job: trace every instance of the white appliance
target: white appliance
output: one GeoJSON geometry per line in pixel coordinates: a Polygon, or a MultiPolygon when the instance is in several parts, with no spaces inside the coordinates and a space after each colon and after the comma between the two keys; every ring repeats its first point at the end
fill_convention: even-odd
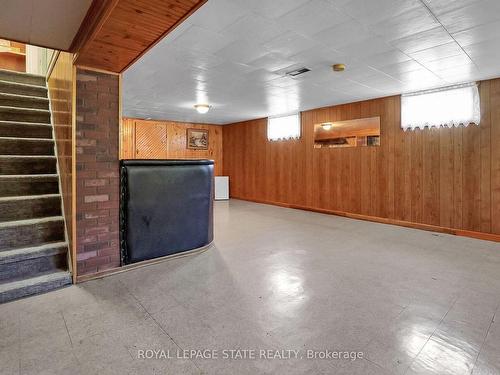
{"type": "Polygon", "coordinates": [[[215,179],[215,200],[228,200],[229,198],[229,177],[227,176],[216,176],[215,179]]]}

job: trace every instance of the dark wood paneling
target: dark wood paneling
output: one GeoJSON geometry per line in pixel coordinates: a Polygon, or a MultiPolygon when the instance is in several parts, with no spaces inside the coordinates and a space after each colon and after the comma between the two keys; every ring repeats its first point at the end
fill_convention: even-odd
{"type": "Polygon", "coordinates": [[[396,96],[302,112],[302,136],[300,140],[280,142],[268,142],[266,138],[266,118],[223,126],[224,174],[230,176],[231,197],[317,210],[326,210],[353,215],[364,215],[394,222],[414,223],[431,228],[443,227],[466,231],[500,234],[500,79],[481,82],[482,121],[480,126],[418,130],[405,132],[400,128],[400,98],[396,96]],[[374,116],[381,116],[381,147],[325,149],[313,149],[313,126],[317,122],[346,120],[374,116]]]}
{"type": "Polygon", "coordinates": [[[78,52],[76,61],[77,65],[114,72],[121,72],[134,62],[185,19],[206,2],[206,0],[125,0],[95,0],[89,10],[71,46],[71,52],[78,52]]]}
{"type": "MultiPolygon", "coordinates": [[[[169,121],[143,120],[128,118],[123,118],[120,139],[121,137],[121,149],[120,154],[122,159],[135,159],[133,158],[158,159],[166,158],[173,159],[210,159],[214,160],[214,171],[215,175],[222,175],[222,165],[223,161],[222,144],[222,127],[218,125],[185,123],[169,121]],[[146,132],[146,136],[141,138],[144,140],[147,138],[147,128],[150,126],[162,126],[166,131],[166,154],[163,152],[165,148],[161,147],[154,147],[154,150],[146,155],[137,152],[137,146],[140,141],[137,135],[137,127],[141,126],[146,132]],[[191,150],[186,148],[187,140],[187,128],[201,129],[205,129],[209,131],[209,145],[208,150],[191,150]]],[[[145,147],[152,151],[151,145],[146,143],[145,147]]]]}

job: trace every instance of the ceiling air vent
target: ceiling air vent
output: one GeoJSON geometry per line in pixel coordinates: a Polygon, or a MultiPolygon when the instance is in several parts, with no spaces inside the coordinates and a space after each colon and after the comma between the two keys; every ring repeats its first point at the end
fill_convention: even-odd
{"type": "Polygon", "coordinates": [[[303,67],[304,68],[297,69],[286,73],[286,75],[293,77],[295,77],[302,74],[310,71],[310,69],[303,67]]]}

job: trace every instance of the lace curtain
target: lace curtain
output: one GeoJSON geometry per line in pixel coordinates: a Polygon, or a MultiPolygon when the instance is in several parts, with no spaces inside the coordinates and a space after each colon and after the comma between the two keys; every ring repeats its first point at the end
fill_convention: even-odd
{"type": "Polygon", "coordinates": [[[300,122],[300,114],[293,114],[295,115],[284,116],[280,117],[268,118],[267,130],[267,134],[268,140],[272,141],[292,139],[296,139],[300,138],[301,129],[300,122]]]}
{"type": "Polygon", "coordinates": [[[478,87],[476,83],[470,83],[439,89],[423,91],[417,93],[401,95],[401,125],[404,130],[429,127],[468,125],[472,123],[479,125],[480,119],[480,101],[478,87]]]}

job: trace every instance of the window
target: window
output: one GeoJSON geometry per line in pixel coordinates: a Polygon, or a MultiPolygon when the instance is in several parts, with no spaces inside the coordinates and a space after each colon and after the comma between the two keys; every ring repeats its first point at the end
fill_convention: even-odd
{"type": "Polygon", "coordinates": [[[268,140],[272,141],[292,139],[296,139],[300,138],[301,129],[300,122],[300,113],[292,115],[279,117],[268,118],[267,131],[268,140]]]}
{"type": "Polygon", "coordinates": [[[401,102],[401,125],[404,130],[411,129],[429,127],[468,125],[472,123],[479,125],[480,119],[480,101],[477,83],[472,83],[437,89],[424,91],[416,93],[402,95],[401,102]]]}

